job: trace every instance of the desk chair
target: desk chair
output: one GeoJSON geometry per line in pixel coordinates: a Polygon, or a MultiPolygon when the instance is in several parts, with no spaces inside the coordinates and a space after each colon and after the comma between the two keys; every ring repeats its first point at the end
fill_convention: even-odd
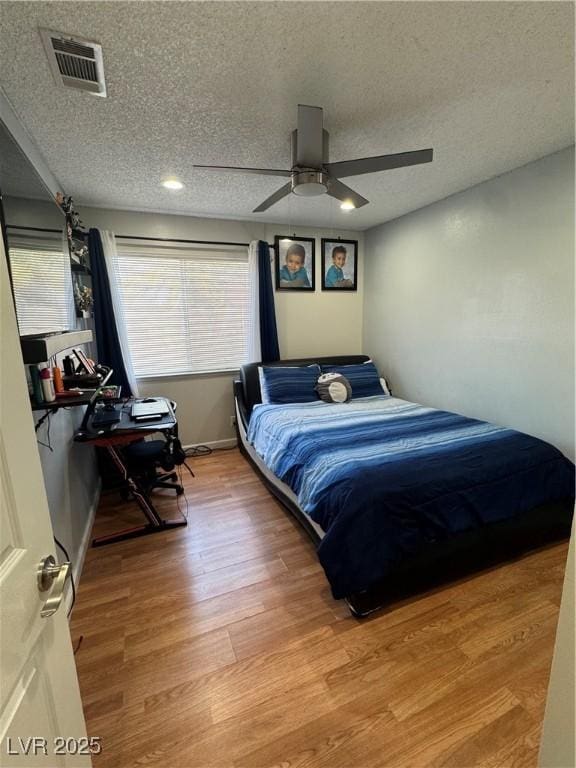
{"type": "Polygon", "coordinates": [[[173,440],[168,439],[135,442],[125,448],[123,452],[126,463],[131,474],[137,476],[147,494],[156,488],[163,488],[176,491],[177,496],[184,493],[183,486],[177,483],[177,473],[172,471],[176,465],[183,463],[185,459],[185,455],[181,448],[174,449],[173,440]]]}
{"type": "MultiPolygon", "coordinates": [[[[185,492],[183,486],[177,482],[178,478],[177,473],[173,471],[176,466],[184,464],[193,477],[195,475],[185,462],[186,455],[181,445],[178,435],[178,424],[162,439],[147,441],[143,440],[132,443],[124,449],[123,454],[130,473],[137,476],[147,495],[156,488],[175,490],[177,495],[181,495],[185,492]]],[[[176,412],[177,405],[174,401],[170,401],[171,409],[176,412]]]]}

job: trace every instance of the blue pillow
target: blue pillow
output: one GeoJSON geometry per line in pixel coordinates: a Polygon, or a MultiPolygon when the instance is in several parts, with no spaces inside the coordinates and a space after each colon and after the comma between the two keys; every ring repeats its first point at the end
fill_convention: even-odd
{"type": "Polygon", "coordinates": [[[297,367],[287,367],[275,366],[259,368],[262,403],[280,404],[313,402],[318,400],[318,395],[315,388],[320,372],[320,365],[312,365],[297,367]]]}
{"type": "Polygon", "coordinates": [[[379,373],[372,361],[361,364],[333,366],[322,366],[322,373],[333,372],[338,373],[346,377],[350,384],[352,389],[352,398],[358,398],[385,394],[379,379],[379,373]]]}

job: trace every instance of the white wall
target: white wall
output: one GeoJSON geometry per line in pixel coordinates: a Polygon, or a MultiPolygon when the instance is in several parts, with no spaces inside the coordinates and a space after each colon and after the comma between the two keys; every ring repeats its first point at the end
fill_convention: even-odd
{"type": "MultiPolygon", "coordinates": [[[[363,233],[348,230],[303,228],[297,227],[298,236],[316,238],[316,291],[275,292],[275,303],[281,356],[285,358],[337,354],[357,354],[362,351],[363,283],[363,233]],[[358,263],[358,292],[321,292],[321,237],[359,240],[358,263]]],[[[177,376],[142,380],[140,384],[140,395],[163,395],[177,401],[181,437],[184,444],[214,442],[234,438],[234,430],[229,418],[234,414],[232,390],[233,374],[177,376]]],[[[263,239],[273,244],[275,235],[293,234],[293,227],[252,222],[197,218],[184,216],[78,207],[85,226],[110,230],[118,234],[158,237],[226,241],[247,243],[254,239],[263,239]]],[[[35,221],[47,220],[51,208],[44,203],[7,198],[5,206],[8,223],[23,224],[30,216],[30,206],[34,207],[35,221]]]]}
{"type": "Polygon", "coordinates": [[[364,351],[372,355],[400,397],[514,427],[543,438],[574,458],[574,147],[554,154],[365,233],[364,351]]]}
{"type": "MultiPolygon", "coordinates": [[[[298,236],[316,238],[316,290],[312,292],[275,292],[276,313],[281,357],[285,358],[337,354],[356,354],[361,352],[362,341],[363,233],[346,230],[329,230],[297,227],[298,236]],[[321,292],[321,237],[339,237],[359,240],[358,292],[321,292]]],[[[181,437],[184,444],[203,443],[231,439],[235,435],[230,419],[233,414],[232,375],[195,375],[142,380],[140,384],[142,395],[161,394],[177,401],[181,437]]],[[[81,207],[81,214],[86,225],[111,230],[118,234],[238,242],[249,242],[254,239],[263,239],[273,244],[275,235],[292,234],[285,225],[274,225],[251,222],[196,218],[183,216],[110,210],[81,207]]]]}
{"type": "MultiPolygon", "coordinates": [[[[66,548],[73,564],[75,576],[79,578],[81,562],[88,546],[90,532],[99,497],[100,481],[93,447],[74,443],[73,437],[81,422],[85,411],[85,407],[77,407],[69,410],[61,409],[50,417],[50,435],[46,421],[38,430],[37,437],[44,445],[39,444],[38,447],[50,513],[54,534],[66,548]],[[48,439],[53,451],[46,447],[48,439]]],[[[43,415],[44,411],[35,411],[34,416],[36,422],[43,415]]]]}

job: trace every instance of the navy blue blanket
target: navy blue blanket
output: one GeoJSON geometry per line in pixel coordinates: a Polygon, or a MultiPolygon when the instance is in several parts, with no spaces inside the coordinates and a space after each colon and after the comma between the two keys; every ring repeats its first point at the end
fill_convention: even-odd
{"type": "Polygon", "coordinates": [[[300,507],[326,531],[317,551],[336,598],[357,593],[382,580],[399,562],[430,544],[458,533],[515,516],[542,504],[574,497],[574,465],[552,446],[526,434],[462,416],[413,404],[391,397],[371,397],[340,404],[317,403],[256,406],[250,419],[248,438],[271,470],[297,494],[300,507]]]}

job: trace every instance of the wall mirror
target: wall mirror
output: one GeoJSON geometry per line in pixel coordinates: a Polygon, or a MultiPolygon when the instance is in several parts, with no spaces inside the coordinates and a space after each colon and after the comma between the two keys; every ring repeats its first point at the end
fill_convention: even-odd
{"type": "Polygon", "coordinates": [[[73,270],[66,227],[66,217],[30,161],[4,124],[0,120],[0,179],[2,230],[16,307],[20,335],[25,336],[57,332],[75,329],[77,325],[74,297],[73,270]]]}

